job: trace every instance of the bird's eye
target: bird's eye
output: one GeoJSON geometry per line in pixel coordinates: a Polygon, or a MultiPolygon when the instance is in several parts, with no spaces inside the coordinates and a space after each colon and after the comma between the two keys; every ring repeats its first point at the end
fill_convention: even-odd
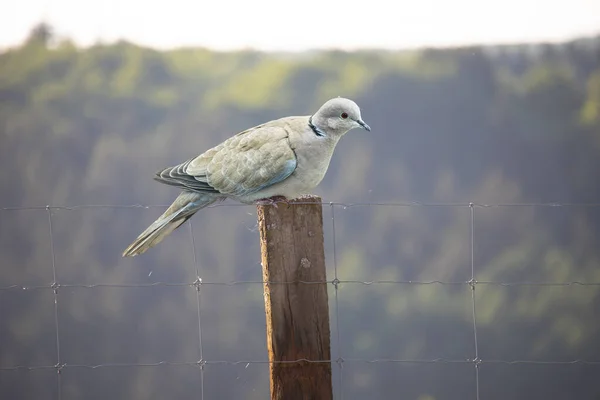
{"type": "Polygon", "coordinates": [[[348,114],[345,112],[344,111],[341,115],[342,120],[343,119],[347,119],[348,118],[348,114]]]}

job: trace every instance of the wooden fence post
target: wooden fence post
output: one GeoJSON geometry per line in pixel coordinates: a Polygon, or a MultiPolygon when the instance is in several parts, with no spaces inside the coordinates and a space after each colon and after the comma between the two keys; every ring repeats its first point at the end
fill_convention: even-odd
{"type": "Polygon", "coordinates": [[[324,246],[321,197],[309,196],[288,204],[278,202],[276,207],[269,205],[258,205],[258,215],[262,260],[267,331],[267,343],[270,365],[271,400],[331,400],[332,396],[331,362],[309,362],[330,360],[330,334],[324,246]]]}

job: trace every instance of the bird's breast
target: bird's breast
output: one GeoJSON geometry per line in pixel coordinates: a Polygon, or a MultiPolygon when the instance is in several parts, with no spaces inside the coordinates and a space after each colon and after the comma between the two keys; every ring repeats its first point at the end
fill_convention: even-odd
{"type": "Polygon", "coordinates": [[[307,190],[312,190],[321,182],[325,175],[329,166],[335,145],[332,141],[324,140],[307,142],[294,149],[297,157],[297,167],[293,174],[296,178],[305,183],[307,190]]]}
{"type": "Polygon", "coordinates": [[[253,201],[258,199],[276,196],[283,196],[289,199],[297,198],[305,194],[311,194],[314,189],[323,179],[327,171],[337,140],[326,138],[318,138],[309,137],[308,139],[300,141],[293,141],[291,144],[297,159],[297,165],[295,170],[289,177],[282,181],[251,195],[243,197],[245,201],[253,201]]]}

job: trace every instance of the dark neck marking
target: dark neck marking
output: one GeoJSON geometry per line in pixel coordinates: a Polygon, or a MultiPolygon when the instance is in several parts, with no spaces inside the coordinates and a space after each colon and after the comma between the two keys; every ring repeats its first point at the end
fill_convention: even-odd
{"type": "Polygon", "coordinates": [[[312,123],[312,116],[310,116],[309,119],[308,124],[312,131],[319,137],[325,137],[326,135],[324,132],[312,123]]]}

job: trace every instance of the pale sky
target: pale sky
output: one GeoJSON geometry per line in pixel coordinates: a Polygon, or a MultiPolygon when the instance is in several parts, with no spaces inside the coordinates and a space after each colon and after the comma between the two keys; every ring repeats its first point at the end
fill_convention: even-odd
{"type": "Polygon", "coordinates": [[[396,49],[422,46],[557,41],[600,33],[600,0],[348,0],[248,0],[244,1],[220,0],[114,0],[96,1],[74,0],[11,0],[4,3],[0,17],[0,47],[12,46],[21,42],[27,35],[32,26],[43,19],[55,27],[58,35],[71,37],[77,44],[90,45],[100,38],[107,42],[124,39],[140,44],[161,48],[184,46],[201,46],[223,50],[246,48],[292,51],[322,48],[379,48],[396,49]]]}

